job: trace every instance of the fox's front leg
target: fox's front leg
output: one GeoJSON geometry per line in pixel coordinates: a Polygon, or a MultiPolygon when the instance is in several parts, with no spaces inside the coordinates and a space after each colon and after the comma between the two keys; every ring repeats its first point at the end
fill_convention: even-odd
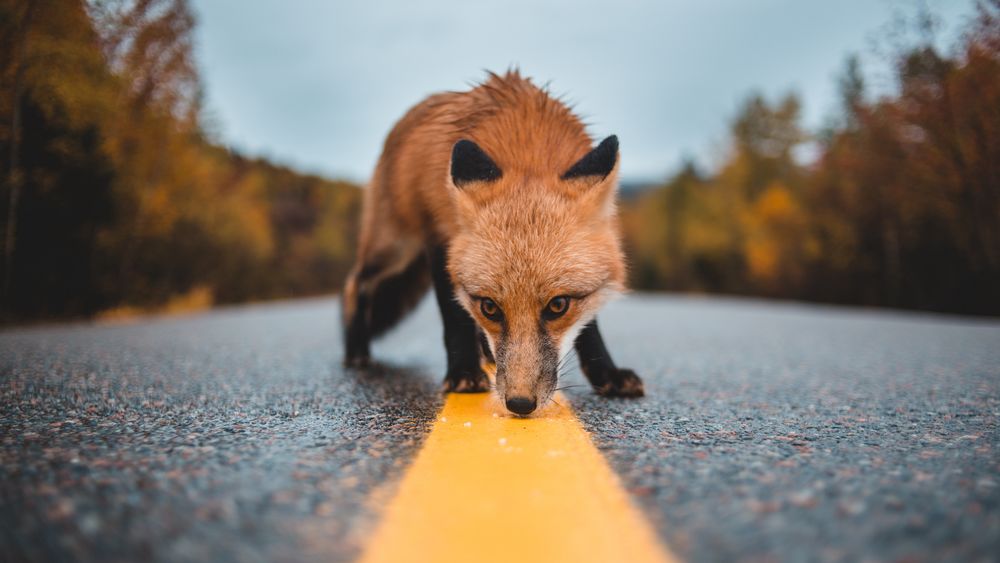
{"type": "Polygon", "coordinates": [[[443,392],[486,392],[490,387],[489,379],[480,366],[480,342],[475,322],[466,310],[459,304],[454,295],[454,287],[446,267],[446,250],[442,245],[430,249],[429,257],[436,297],[442,316],[448,368],[443,384],[443,392]]]}
{"type": "Polygon", "coordinates": [[[644,395],[643,381],[630,369],[616,367],[604,343],[595,319],[586,325],[577,337],[575,344],[575,348],[578,354],[582,370],[597,394],[605,396],[626,397],[640,397],[644,395]]]}

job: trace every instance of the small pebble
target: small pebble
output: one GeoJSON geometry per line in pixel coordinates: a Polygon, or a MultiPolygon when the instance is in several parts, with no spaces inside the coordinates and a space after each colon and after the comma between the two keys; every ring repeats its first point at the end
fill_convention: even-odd
{"type": "Polygon", "coordinates": [[[507,443],[507,439],[502,437],[500,438],[499,438],[498,442],[500,446],[505,446],[507,443]]]}
{"type": "Polygon", "coordinates": [[[447,417],[442,416],[441,418],[440,416],[440,420],[442,423],[446,423],[447,421],[447,417]]]}
{"type": "Polygon", "coordinates": [[[472,426],[472,422],[470,421],[465,421],[463,425],[468,428],[472,426]]]}

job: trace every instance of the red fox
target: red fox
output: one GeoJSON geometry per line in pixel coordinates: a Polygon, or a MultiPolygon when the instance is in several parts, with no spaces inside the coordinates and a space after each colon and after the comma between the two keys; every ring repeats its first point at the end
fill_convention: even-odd
{"type": "Polygon", "coordinates": [[[624,287],[625,267],[616,214],[618,139],[611,135],[594,148],[582,122],[566,106],[514,70],[502,76],[491,73],[486,81],[469,91],[434,94],[410,110],[390,132],[364,198],[357,258],[341,296],[347,366],[364,367],[369,361],[369,343],[407,315],[433,283],[444,326],[447,367],[443,388],[447,392],[483,392],[491,387],[480,360],[496,363],[494,390],[511,414],[528,415],[549,401],[556,390],[561,361],[575,347],[585,376],[599,395],[631,397],[643,396],[643,382],[633,371],[615,366],[595,322],[597,310],[624,287]]]}

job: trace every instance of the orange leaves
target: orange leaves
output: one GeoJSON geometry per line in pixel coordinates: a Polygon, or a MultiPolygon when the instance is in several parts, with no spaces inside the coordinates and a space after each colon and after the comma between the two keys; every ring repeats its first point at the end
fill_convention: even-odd
{"type": "Polygon", "coordinates": [[[797,123],[798,103],[792,98],[770,102],[755,94],[749,97],[731,123],[731,153],[718,169],[700,179],[693,190],[678,178],[639,201],[627,233],[634,260],[635,282],[645,287],[727,292],[979,313],[1000,314],[1000,2],[982,3],[978,20],[969,24],[961,43],[949,57],[930,44],[920,44],[897,54],[893,63],[899,74],[898,92],[872,103],[865,100],[863,75],[856,59],[849,61],[841,84],[844,116],[822,135],[821,155],[815,163],[804,167],[790,156],[804,137],[797,123]]]}
{"type": "Polygon", "coordinates": [[[809,218],[806,211],[794,198],[788,188],[778,182],[773,182],[755,201],[744,216],[746,235],[744,245],[749,275],[758,282],[770,293],[776,293],[801,282],[804,267],[815,255],[817,249],[810,232],[809,218]]]}
{"type": "Polygon", "coordinates": [[[191,49],[194,22],[186,0],[115,0],[85,3],[81,0],[0,0],[0,54],[10,55],[11,46],[24,45],[23,56],[0,56],[0,82],[19,82],[19,88],[0,88],[0,110],[9,124],[14,108],[27,107],[17,136],[0,127],[0,151],[22,163],[6,176],[24,178],[20,207],[13,214],[17,243],[11,277],[16,314],[22,317],[77,315],[112,309],[122,316],[137,311],[194,309],[225,302],[335,291],[351,263],[360,191],[354,186],[303,175],[262,160],[250,160],[207,142],[198,120],[199,83],[191,49]]]}

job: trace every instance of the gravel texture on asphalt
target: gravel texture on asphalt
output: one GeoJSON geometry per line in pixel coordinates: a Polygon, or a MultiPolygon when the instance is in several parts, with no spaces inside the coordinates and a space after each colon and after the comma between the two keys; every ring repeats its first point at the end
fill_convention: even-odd
{"type": "Polygon", "coordinates": [[[571,397],[577,412],[632,494],[674,551],[691,561],[1000,561],[1000,321],[728,299],[684,299],[648,296],[619,302],[601,317],[609,345],[619,363],[635,368],[646,380],[647,399],[636,401],[607,401],[576,387],[571,397]]]}
{"type": "MultiPolygon", "coordinates": [[[[196,316],[109,327],[77,325],[0,333],[0,371],[2,375],[0,459],[0,559],[59,561],[101,560],[226,561],[285,561],[350,558],[355,555],[392,483],[417,450],[441,402],[436,379],[404,368],[385,367],[362,374],[341,369],[337,305],[328,299],[226,309],[196,316]]],[[[396,333],[393,339],[425,342],[418,334],[396,333]]],[[[393,356],[406,360],[405,346],[393,356]]]]}
{"type": "MultiPolygon", "coordinates": [[[[150,319],[123,326],[65,325],[8,330],[0,334],[0,559],[226,561],[349,559],[356,555],[404,468],[418,448],[441,401],[437,389],[445,367],[440,322],[432,299],[425,300],[416,315],[374,347],[381,366],[363,373],[342,369],[337,306],[331,298],[223,309],[191,317],[150,319]]],[[[640,400],[607,400],[592,395],[575,369],[563,384],[581,384],[565,393],[636,501],[674,552],[694,561],[899,560],[903,561],[996,560],[1000,549],[1000,321],[737,300],[636,295],[612,304],[601,317],[601,328],[617,361],[644,375],[648,397],[640,400]]]]}

